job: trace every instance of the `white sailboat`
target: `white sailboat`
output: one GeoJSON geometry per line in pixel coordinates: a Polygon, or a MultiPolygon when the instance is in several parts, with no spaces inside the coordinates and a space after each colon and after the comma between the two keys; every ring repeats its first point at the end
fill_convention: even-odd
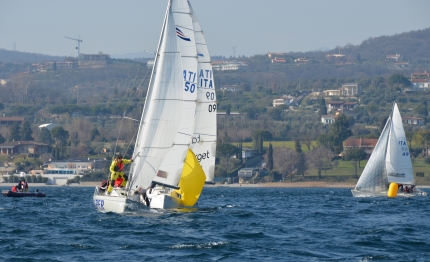
{"type": "Polygon", "coordinates": [[[398,196],[427,196],[426,192],[420,190],[415,184],[410,154],[400,113],[397,104],[394,103],[392,113],[388,119],[368,162],[365,167],[354,189],[351,190],[354,197],[362,197],[385,196],[393,197],[398,196]]]}
{"type": "Polygon", "coordinates": [[[93,198],[94,204],[100,211],[122,213],[129,200],[145,204],[149,202],[149,208],[169,208],[195,205],[201,193],[206,177],[197,157],[190,147],[196,124],[198,94],[197,89],[198,76],[197,72],[198,64],[198,58],[193,26],[193,21],[189,3],[185,0],[169,0],[154,64],[145,104],[136,141],[134,155],[138,155],[131,167],[130,178],[125,189],[115,188],[109,196],[104,194],[97,186],[93,198]]]}

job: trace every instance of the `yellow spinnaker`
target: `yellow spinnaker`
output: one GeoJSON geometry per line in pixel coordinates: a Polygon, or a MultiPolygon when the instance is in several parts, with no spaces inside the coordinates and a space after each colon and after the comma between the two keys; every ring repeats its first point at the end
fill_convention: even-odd
{"type": "Polygon", "coordinates": [[[193,206],[198,200],[204,186],[206,178],[205,174],[198,160],[192,150],[188,148],[188,152],[186,157],[179,184],[180,189],[174,191],[181,195],[182,203],[185,206],[193,206]]]}

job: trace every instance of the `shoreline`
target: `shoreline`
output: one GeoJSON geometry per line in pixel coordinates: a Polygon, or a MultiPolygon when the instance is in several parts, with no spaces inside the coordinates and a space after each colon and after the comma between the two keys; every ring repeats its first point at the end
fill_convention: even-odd
{"type": "MultiPolygon", "coordinates": [[[[282,188],[286,187],[291,188],[336,188],[352,188],[356,185],[351,184],[341,183],[333,183],[321,182],[317,181],[315,182],[292,182],[294,183],[288,182],[284,183],[280,182],[267,183],[251,184],[237,184],[239,183],[231,184],[220,184],[210,185],[208,184],[204,187],[232,187],[255,188],[282,188]]],[[[50,185],[42,183],[29,183],[29,188],[40,187],[61,187],[65,186],[72,187],[94,187],[100,184],[100,182],[86,182],[79,184],[75,183],[68,185],[50,185]]],[[[0,183],[0,187],[13,187],[18,183],[0,183]]]]}
{"type": "MultiPolygon", "coordinates": [[[[355,184],[344,183],[340,182],[331,182],[331,183],[316,181],[310,181],[308,182],[276,182],[270,183],[248,184],[220,184],[210,185],[208,184],[204,186],[209,188],[214,187],[222,187],[245,188],[348,188],[353,189],[355,186],[355,184]]],[[[34,188],[43,187],[94,187],[100,184],[100,182],[86,182],[79,184],[75,183],[68,185],[49,185],[42,183],[29,183],[30,190],[34,188]]],[[[12,187],[16,185],[16,183],[0,183],[0,187],[12,187]]],[[[422,188],[430,188],[429,185],[416,186],[422,188]]]]}

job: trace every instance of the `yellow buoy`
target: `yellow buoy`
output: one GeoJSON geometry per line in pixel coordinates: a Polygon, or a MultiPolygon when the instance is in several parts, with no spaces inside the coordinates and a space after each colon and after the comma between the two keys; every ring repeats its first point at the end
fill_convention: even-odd
{"type": "Polygon", "coordinates": [[[388,193],[387,191],[387,193],[388,197],[393,198],[395,198],[397,196],[398,188],[398,184],[393,182],[389,185],[388,193]]]}

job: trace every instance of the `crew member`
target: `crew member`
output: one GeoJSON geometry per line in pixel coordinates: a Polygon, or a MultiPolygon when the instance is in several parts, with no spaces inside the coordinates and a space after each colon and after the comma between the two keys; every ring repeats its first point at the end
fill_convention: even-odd
{"type": "Polygon", "coordinates": [[[111,174],[110,179],[110,184],[108,188],[108,194],[110,194],[113,189],[114,184],[118,177],[121,177],[123,180],[121,184],[121,187],[125,187],[128,177],[124,175],[123,171],[125,164],[128,164],[134,161],[133,160],[122,159],[122,155],[118,155],[114,161],[113,159],[110,169],[111,174]]]}
{"type": "Polygon", "coordinates": [[[23,191],[28,192],[28,184],[25,179],[22,180],[23,184],[23,191]]]}

